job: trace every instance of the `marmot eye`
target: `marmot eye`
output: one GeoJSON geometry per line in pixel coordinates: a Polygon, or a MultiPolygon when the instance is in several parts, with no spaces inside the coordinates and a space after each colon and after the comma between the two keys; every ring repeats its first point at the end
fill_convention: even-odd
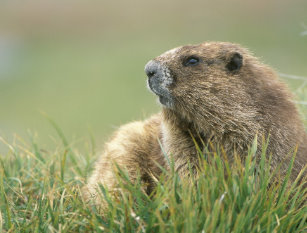
{"type": "Polygon", "coordinates": [[[189,57],[185,60],[184,65],[185,66],[193,66],[198,64],[200,60],[198,60],[200,59],[194,56],[190,56],[192,57],[189,57]]]}

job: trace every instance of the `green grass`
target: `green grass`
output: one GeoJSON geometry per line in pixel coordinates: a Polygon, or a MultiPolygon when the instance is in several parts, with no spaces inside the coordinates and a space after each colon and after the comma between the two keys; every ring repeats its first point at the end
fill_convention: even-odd
{"type": "Polygon", "coordinates": [[[62,141],[63,146],[59,146],[54,152],[45,151],[39,148],[34,139],[29,146],[20,139],[15,141],[12,145],[6,144],[10,149],[8,154],[0,157],[0,232],[160,232],[302,232],[306,230],[307,212],[307,206],[302,203],[306,196],[306,191],[295,183],[289,183],[288,179],[292,165],[290,164],[286,179],[282,182],[275,183],[268,188],[268,184],[273,180],[272,175],[268,171],[269,157],[265,156],[265,145],[259,166],[255,165],[254,159],[256,139],[244,164],[237,160],[231,167],[221,159],[222,153],[208,154],[206,159],[201,154],[200,159],[199,176],[182,179],[171,168],[170,172],[165,171],[157,182],[155,193],[150,196],[146,195],[140,187],[141,182],[131,183],[124,170],[120,171],[119,182],[122,190],[117,200],[112,200],[105,189],[101,187],[109,206],[109,211],[105,212],[103,218],[98,212],[95,207],[85,204],[80,195],[80,189],[84,184],[96,157],[93,139],[86,143],[87,153],[81,154],[72,148],[59,128],[54,125],[62,141]]]}
{"type": "MultiPolygon", "coordinates": [[[[229,41],[239,43],[249,48],[266,63],[283,73],[306,76],[306,36],[298,36],[305,30],[307,1],[299,1],[294,4],[286,0],[264,5],[259,3],[235,4],[229,1],[200,1],[196,3],[173,1],[150,5],[138,0],[136,8],[131,8],[131,2],[102,3],[103,12],[92,2],[85,6],[85,14],[80,14],[80,9],[70,2],[69,12],[79,14],[81,18],[73,23],[66,14],[63,20],[48,7],[48,15],[39,7],[29,6],[33,11],[21,10],[5,12],[6,7],[0,7],[3,25],[8,25],[21,43],[12,59],[12,68],[8,74],[0,76],[0,104],[2,108],[0,118],[0,232],[88,232],[92,231],[163,232],[301,232],[306,224],[306,210],[300,204],[303,197],[297,188],[285,189],[287,183],[281,183],[266,189],[269,178],[263,162],[255,177],[254,161],[250,160],[246,166],[237,165],[231,169],[224,169],[218,156],[212,157],[210,164],[203,160],[201,170],[203,175],[196,179],[182,180],[174,173],[162,176],[154,196],[149,197],[140,191],[138,183],[130,185],[126,180],[120,202],[110,202],[110,211],[104,220],[95,209],[85,205],[80,197],[80,189],[84,184],[98,155],[93,139],[77,141],[71,138],[82,138],[89,127],[97,140],[103,139],[113,131],[112,125],[118,126],[125,122],[141,118],[159,110],[153,96],[145,89],[145,76],[143,68],[147,61],[167,50],[180,45],[208,40],[229,41]],[[67,140],[59,128],[51,122],[63,142],[57,141],[39,112],[45,112],[58,122],[67,136],[67,140]],[[96,18],[101,23],[91,29],[86,21],[96,18]],[[50,27],[44,23],[48,16],[51,23],[54,19],[61,26],[50,27]],[[28,129],[38,132],[39,137],[25,137],[28,129]],[[84,22],[85,29],[81,30],[80,22],[84,22]],[[225,179],[224,172],[231,174],[225,179]],[[11,135],[15,133],[21,137],[11,135]]],[[[285,79],[296,95],[305,125],[307,130],[307,80],[285,79]]],[[[60,1],[59,9],[64,10],[60,1]]],[[[17,9],[24,8],[16,4],[17,9]]]]}

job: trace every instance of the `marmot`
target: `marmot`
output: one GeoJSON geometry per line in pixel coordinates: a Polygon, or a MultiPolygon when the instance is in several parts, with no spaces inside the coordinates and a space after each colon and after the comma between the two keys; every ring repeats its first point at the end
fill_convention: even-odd
{"type": "MultiPolygon", "coordinates": [[[[145,71],[148,77],[148,86],[151,91],[158,96],[162,107],[162,112],[142,122],[134,122],[121,127],[106,145],[104,152],[97,163],[85,189],[85,196],[89,198],[97,195],[97,183],[104,184],[112,193],[116,188],[117,182],[113,172],[115,162],[129,173],[132,181],[140,174],[149,193],[153,187],[152,175],[159,178],[160,170],[156,163],[167,168],[164,153],[172,155],[175,168],[182,177],[189,172],[189,164],[193,167],[197,166],[198,160],[194,137],[196,141],[211,142],[221,145],[228,156],[229,161],[233,160],[235,153],[244,159],[256,135],[261,139],[269,137],[267,153],[272,154],[271,169],[275,168],[280,164],[286,161],[280,170],[285,172],[296,147],[298,148],[291,177],[292,182],[306,163],[307,155],[307,136],[303,125],[290,93],[271,68],[263,64],[247,50],[236,44],[221,42],[206,42],[201,44],[183,46],[170,50],[148,62],[145,67],[145,71]]],[[[261,140],[259,140],[256,156],[261,156],[261,140]]],[[[101,202],[96,198],[97,203],[101,202]]]]}

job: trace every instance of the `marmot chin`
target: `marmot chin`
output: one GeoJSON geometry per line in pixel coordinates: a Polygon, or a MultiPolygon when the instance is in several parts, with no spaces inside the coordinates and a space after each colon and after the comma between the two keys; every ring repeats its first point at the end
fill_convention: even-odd
{"type": "MultiPolygon", "coordinates": [[[[148,77],[148,88],[157,95],[162,106],[162,112],[142,122],[135,122],[122,126],[105,146],[105,150],[96,164],[95,169],[85,189],[85,198],[97,197],[97,184],[100,183],[106,186],[110,192],[116,189],[117,181],[114,175],[114,162],[125,169],[133,181],[139,174],[146,185],[148,193],[152,190],[154,183],[151,176],[159,177],[160,171],[156,163],[167,168],[167,164],[161,148],[168,154],[173,157],[175,168],[182,177],[189,173],[189,166],[196,167],[199,160],[193,137],[197,141],[210,142],[222,146],[230,162],[234,159],[234,152],[244,160],[256,134],[259,139],[270,137],[266,154],[272,154],[270,166],[272,170],[282,163],[281,171],[284,176],[294,150],[298,147],[291,177],[292,182],[296,178],[301,169],[306,165],[307,153],[307,136],[303,125],[290,93],[271,68],[263,64],[245,49],[238,45],[224,42],[206,42],[201,44],[183,46],[170,50],[148,62],[145,68],[145,72],[148,77]]],[[[262,145],[259,141],[256,156],[260,157],[262,145]]],[[[99,197],[95,203],[100,202],[99,197]]]]}

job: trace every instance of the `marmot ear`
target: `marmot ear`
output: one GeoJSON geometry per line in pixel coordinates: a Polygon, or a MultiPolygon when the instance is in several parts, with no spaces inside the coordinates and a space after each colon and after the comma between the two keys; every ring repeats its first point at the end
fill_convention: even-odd
{"type": "Polygon", "coordinates": [[[231,54],[227,62],[226,68],[230,71],[236,71],[240,70],[240,69],[242,66],[243,62],[243,58],[241,54],[237,52],[235,52],[231,54]]]}

